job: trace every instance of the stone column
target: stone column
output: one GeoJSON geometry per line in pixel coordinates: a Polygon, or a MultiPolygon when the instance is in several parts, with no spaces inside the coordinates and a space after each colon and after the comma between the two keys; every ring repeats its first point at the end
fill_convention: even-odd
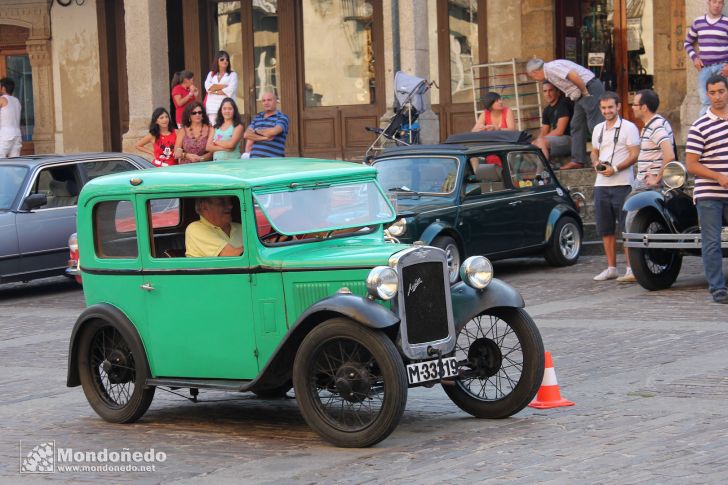
{"type": "MultiPolygon", "coordinates": [[[[430,80],[428,9],[427,0],[399,0],[400,65],[403,72],[430,80]]],[[[419,115],[420,131],[420,139],[423,144],[438,143],[440,138],[438,117],[430,108],[430,96],[429,91],[426,95],[427,110],[419,115]]]]}
{"type": "Polygon", "coordinates": [[[125,0],[125,30],[127,58],[126,63],[128,78],[129,102],[129,129],[123,136],[122,148],[124,152],[138,153],[134,147],[136,141],[147,133],[152,110],[157,106],[168,107],[170,103],[170,91],[169,82],[166,7],[166,2],[155,0],[125,0]]]}
{"type": "Polygon", "coordinates": [[[35,124],[33,134],[34,153],[51,153],[55,152],[54,127],[54,104],[52,82],[51,48],[49,39],[31,39],[26,42],[32,70],[33,84],[34,114],[35,124]]]}

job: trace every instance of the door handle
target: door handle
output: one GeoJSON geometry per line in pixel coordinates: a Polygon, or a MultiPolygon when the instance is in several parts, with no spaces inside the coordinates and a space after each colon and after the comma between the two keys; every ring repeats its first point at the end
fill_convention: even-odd
{"type": "Polygon", "coordinates": [[[140,288],[147,291],[153,291],[154,289],[154,288],[151,283],[145,283],[141,285],[140,284],[140,288]]]}
{"type": "Polygon", "coordinates": [[[520,200],[516,201],[514,201],[509,203],[508,205],[511,206],[515,206],[520,204],[523,202],[520,200]]]}

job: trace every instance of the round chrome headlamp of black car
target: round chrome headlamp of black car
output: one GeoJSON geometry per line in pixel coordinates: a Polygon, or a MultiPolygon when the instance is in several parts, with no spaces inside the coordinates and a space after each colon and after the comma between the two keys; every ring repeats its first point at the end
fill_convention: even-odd
{"type": "Polygon", "coordinates": [[[664,166],[662,180],[666,188],[673,189],[682,188],[685,184],[687,180],[687,172],[685,166],[681,163],[677,161],[673,161],[664,166]]]}
{"type": "Polygon", "coordinates": [[[369,293],[372,297],[384,300],[390,300],[396,296],[398,288],[398,277],[397,273],[393,268],[386,266],[377,266],[372,269],[366,279],[366,286],[369,293]]]}
{"type": "Polygon", "coordinates": [[[392,223],[387,229],[389,234],[394,237],[399,237],[405,234],[407,225],[405,218],[400,218],[392,223]]]}
{"type": "Polygon", "coordinates": [[[485,256],[471,256],[464,261],[460,268],[460,276],[463,281],[470,286],[477,289],[483,289],[489,285],[493,278],[493,268],[491,263],[485,256]]]}

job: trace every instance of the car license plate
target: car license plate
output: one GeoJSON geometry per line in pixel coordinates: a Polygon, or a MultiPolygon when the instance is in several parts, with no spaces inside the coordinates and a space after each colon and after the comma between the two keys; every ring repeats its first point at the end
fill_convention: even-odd
{"type": "Polygon", "coordinates": [[[411,385],[458,375],[457,362],[456,357],[442,358],[442,370],[440,367],[440,360],[425,361],[407,365],[407,370],[408,380],[411,385]]]}

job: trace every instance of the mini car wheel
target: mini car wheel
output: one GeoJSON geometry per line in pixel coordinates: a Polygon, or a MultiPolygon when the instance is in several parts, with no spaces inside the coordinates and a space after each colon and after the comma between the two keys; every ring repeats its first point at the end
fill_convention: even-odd
{"type": "Polygon", "coordinates": [[[370,446],[386,438],[398,424],[406,404],[408,383],[403,362],[394,344],[384,333],[367,328],[346,318],[335,318],[319,325],[305,337],[296,355],[293,371],[295,393],[303,416],[308,424],[327,441],[341,447],[365,447],[370,446]]]}
{"type": "Polygon", "coordinates": [[[551,241],[544,254],[546,261],[553,266],[566,266],[575,264],[579,257],[582,244],[582,235],[577,221],[573,218],[568,216],[564,216],[556,222],[552,236],[551,241]]]}
{"type": "Polygon", "coordinates": [[[450,283],[453,284],[459,280],[459,273],[461,262],[462,262],[459,248],[456,241],[452,237],[446,236],[439,236],[432,241],[432,246],[442,249],[446,252],[450,283]]]}
{"type": "Polygon", "coordinates": [[[86,397],[94,411],[105,420],[116,423],[130,423],[139,419],[150,406],[156,389],[145,385],[147,373],[143,348],[123,329],[115,323],[97,320],[91,323],[84,329],[79,342],[79,376],[86,397]]]}
{"type": "MultiPolygon", "coordinates": [[[[682,256],[678,251],[669,249],[651,249],[629,248],[628,254],[631,268],[639,284],[646,289],[653,291],[669,288],[676,280],[681,268],[682,256]]],[[[640,212],[635,217],[630,228],[630,232],[645,234],[671,233],[664,221],[654,213],[648,212],[640,212]]]]}
{"type": "Polygon", "coordinates": [[[511,308],[489,309],[468,322],[458,333],[455,353],[460,369],[459,376],[453,380],[443,381],[443,388],[454,403],[464,411],[478,418],[506,418],[521,410],[533,399],[542,381],[544,369],[544,350],[539,331],[530,317],[524,310],[511,308]]]}

